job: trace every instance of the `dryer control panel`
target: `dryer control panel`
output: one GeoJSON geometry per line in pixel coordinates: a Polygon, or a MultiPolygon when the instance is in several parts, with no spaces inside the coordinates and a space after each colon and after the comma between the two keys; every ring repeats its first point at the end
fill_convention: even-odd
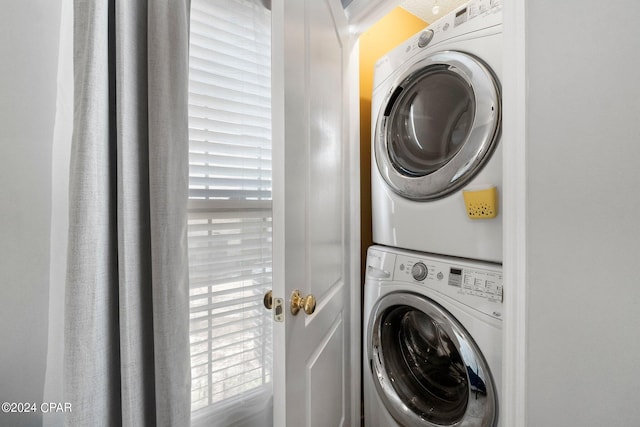
{"type": "MultiPolygon", "coordinates": [[[[502,13],[502,0],[471,0],[466,4],[458,7],[434,22],[396,47],[386,55],[379,59],[374,66],[374,91],[391,75],[399,69],[404,67],[407,62],[416,55],[437,45],[448,41],[491,28],[501,33],[502,13]]],[[[437,50],[446,50],[446,46],[437,50]]]]}

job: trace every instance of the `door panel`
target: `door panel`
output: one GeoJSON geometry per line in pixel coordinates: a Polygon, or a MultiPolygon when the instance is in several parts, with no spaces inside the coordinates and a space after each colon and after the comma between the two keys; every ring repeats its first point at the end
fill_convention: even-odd
{"type": "Polygon", "coordinates": [[[342,362],[344,337],[343,329],[344,324],[340,316],[336,321],[318,347],[317,351],[311,355],[307,369],[307,394],[308,398],[307,407],[310,409],[308,413],[307,425],[317,425],[336,426],[343,425],[345,417],[345,394],[327,392],[327,390],[344,390],[345,364],[340,362],[337,366],[336,361],[342,362]]]}
{"type": "Polygon", "coordinates": [[[308,1],[305,13],[305,52],[311,53],[306,57],[305,67],[308,78],[306,89],[306,107],[309,113],[309,147],[310,153],[309,174],[310,184],[308,193],[310,209],[308,219],[311,287],[314,294],[320,298],[327,294],[331,287],[343,282],[344,267],[343,206],[344,202],[342,144],[342,79],[343,75],[341,43],[333,23],[332,14],[327,1],[308,1]]]}
{"type": "Polygon", "coordinates": [[[347,146],[349,97],[345,92],[346,67],[353,47],[346,30],[346,19],[339,0],[306,0],[292,1],[274,0],[272,4],[273,34],[273,110],[274,130],[273,167],[274,297],[284,299],[284,323],[274,323],[274,426],[337,426],[355,424],[351,406],[357,395],[353,392],[352,371],[353,347],[353,326],[359,327],[359,320],[351,311],[353,268],[359,268],[359,260],[353,257],[350,232],[353,228],[351,210],[352,191],[350,151],[347,146]],[[317,301],[315,312],[309,316],[302,311],[295,316],[289,311],[290,295],[297,288],[303,296],[314,295],[317,301]]]}

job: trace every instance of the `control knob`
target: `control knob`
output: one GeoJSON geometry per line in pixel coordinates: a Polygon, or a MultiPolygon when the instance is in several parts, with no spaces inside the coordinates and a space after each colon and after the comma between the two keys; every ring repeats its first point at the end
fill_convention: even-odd
{"type": "Polygon", "coordinates": [[[421,33],[418,40],[418,47],[422,48],[426,46],[430,43],[433,38],[434,34],[433,30],[429,29],[421,33]]]}
{"type": "Polygon", "coordinates": [[[426,265],[422,262],[418,262],[414,264],[412,268],[411,273],[414,279],[418,281],[422,281],[427,277],[428,273],[428,269],[426,265]]]}

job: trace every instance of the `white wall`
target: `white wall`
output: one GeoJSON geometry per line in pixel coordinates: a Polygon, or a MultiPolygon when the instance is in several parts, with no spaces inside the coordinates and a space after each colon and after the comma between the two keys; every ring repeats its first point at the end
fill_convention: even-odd
{"type": "MultiPolygon", "coordinates": [[[[22,0],[3,3],[0,17],[0,177],[0,401],[42,403],[47,345],[49,258],[50,239],[52,139],[54,122],[60,10],[60,0],[22,0]]],[[[41,414],[0,414],[0,425],[23,426],[38,426],[42,424],[41,414]]]]}
{"type": "Polygon", "coordinates": [[[526,138],[527,193],[526,255],[528,312],[527,317],[527,366],[526,409],[527,427],[575,426],[588,427],[640,425],[640,168],[640,3],[616,1],[537,0],[526,2],[527,133],[526,138]]]}

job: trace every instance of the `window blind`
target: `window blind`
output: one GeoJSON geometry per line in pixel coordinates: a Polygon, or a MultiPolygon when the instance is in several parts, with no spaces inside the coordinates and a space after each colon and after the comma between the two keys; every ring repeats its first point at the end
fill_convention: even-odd
{"type": "Polygon", "coordinates": [[[199,0],[192,3],[190,54],[190,197],[194,199],[243,200],[271,200],[271,112],[270,57],[270,14],[262,6],[243,0],[218,1],[212,0],[199,0]]]}
{"type": "Polygon", "coordinates": [[[194,413],[219,410],[221,415],[238,412],[229,409],[230,405],[241,406],[249,397],[259,395],[269,399],[272,370],[272,334],[270,313],[262,307],[262,297],[271,287],[271,137],[270,12],[256,2],[241,0],[192,0],[191,7],[189,86],[189,210],[188,236],[189,248],[192,385],[192,409],[194,413]]]}

